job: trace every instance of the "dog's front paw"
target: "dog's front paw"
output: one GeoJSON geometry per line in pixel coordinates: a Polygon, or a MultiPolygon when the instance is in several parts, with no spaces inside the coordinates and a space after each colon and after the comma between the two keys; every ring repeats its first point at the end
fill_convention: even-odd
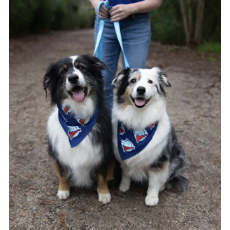
{"type": "Polygon", "coordinates": [[[129,190],[130,186],[130,184],[126,183],[121,183],[119,187],[119,189],[121,192],[125,192],[129,190]]]}
{"type": "Polygon", "coordinates": [[[99,198],[99,202],[104,203],[102,204],[106,204],[110,203],[111,199],[111,197],[110,193],[104,194],[102,194],[98,193],[99,198]]]}
{"type": "Polygon", "coordinates": [[[157,205],[157,204],[159,200],[159,198],[155,196],[146,196],[145,200],[145,204],[148,206],[152,206],[157,205]]]}
{"type": "Polygon", "coordinates": [[[60,199],[67,199],[69,197],[70,193],[69,191],[63,191],[59,190],[57,194],[57,195],[59,198],[60,199]]]}

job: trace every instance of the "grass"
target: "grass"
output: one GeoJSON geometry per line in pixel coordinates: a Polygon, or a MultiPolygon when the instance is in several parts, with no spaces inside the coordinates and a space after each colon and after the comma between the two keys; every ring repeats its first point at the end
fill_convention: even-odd
{"type": "Polygon", "coordinates": [[[219,42],[205,42],[201,45],[200,45],[197,47],[196,48],[197,51],[206,52],[210,53],[221,54],[221,43],[219,42]]]}
{"type": "Polygon", "coordinates": [[[208,57],[208,59],[211,63],[215,63],[219,61],[214,57],[208,57]]]}

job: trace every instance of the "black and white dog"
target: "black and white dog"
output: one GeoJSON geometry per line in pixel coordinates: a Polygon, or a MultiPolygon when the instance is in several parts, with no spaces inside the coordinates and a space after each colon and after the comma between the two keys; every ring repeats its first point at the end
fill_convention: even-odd
{"type": "Polygon", "coordinates": [[[130,189],[131,180],[139,181],[148,180],[148,188],[145,202],[147,206],[155,206],[158,202],[158,195],[165,187],[170,190],[177,191],[183,191],[188,187],[189,181],[183,173],[185,169],[184,151],[178,143],[175,133],[166,110],[166,102],[165,97],[166,93],[164,87],[171,87],[166,75],[158,68],[156,67],[151,69],[126,69],[121,71],[113,81],[114,89],[114,98],[112,116],[113,135],[114,145],[114,152],[115,156],[120,163],[122,168],[122,179],[119,187],[120,191],[125,192],[130,189]]]}
{"type": "Polygon", "coordinates": [[[64,58],[55,63],[50,65],[44,77],[43,85],[45,90],[49,89],[51,97],[51,104],[56,105],[48,120],[49,153],[55,160],[55,171],[59,179],[58,197],[63,200],[68,198],[71,185],[79,187],[89,187],[93,185],[96,180],[98,182],[97,187],[99,201],[105,204],[110,202],[111,198],[108,188],[107,182],[113,178],[113,162],[112,133],[111,118],[103,103],[103,81],[101,71],[107,67],[98,58],[88,55],[78,55],[64,58]]]}

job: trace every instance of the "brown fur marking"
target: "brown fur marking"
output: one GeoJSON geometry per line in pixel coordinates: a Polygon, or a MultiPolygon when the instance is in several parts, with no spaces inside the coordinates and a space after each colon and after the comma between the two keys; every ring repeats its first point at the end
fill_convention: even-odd
{"type": "Polygon", "coordinates": [[[162,172],[163,171],[168,167],[169,167],[169,161],[168,160],[161,166],[163,167],[154,168],[156,169],[152,168],[151,169],[151,170],[158,173],[158,172],[162,172]]]}
{"type": "MultiPolygon", "coordinates": [[[[131,101],[130,96],[132,93],[133,89],[135,85],[136,84],[131,84],[133,85],[128,85],[125,92],[124,97],[124,102],[122,106],[122,110],[126,110],[125,109],[128,105],[132,105],[132,101],[131,103],[130,99],[131,101]]],[[[132,76],[132,80],[133,79],[135,78],[138,81],[139,80],[141,76],[140,75],[138,72],[134,72],[132,76]]]]}
{"type": "Polygon", "coordinates": [[[109,192],[107,181],[107,179],[103,179],[105,178],[99,173],[98,174],[98,185],[97,190],[98,188],[98,193],[103,194],[108,194],[109,192]]]}
{"type": "Polygon", "coordinates": [[[115,163],[112,163],[112,164],[108,166],[107,174],[106,179],[108,181],[110,181],[114,179],[114,175],[115,163]]]}
{"type": "Polygon", "coordinates": [[[61,175],[60,169],[57,163],[55,161],[54,167],[54,171],[57,176],[59,180],[59,186],[58,190],[61,191],[69,191],[70,189],[70,185],[66,177],[65,172],[64,175],[61,175]]]}
{"type": "Polygon", "coordinates": [[[98,192],[101,194],[108,194],[109,192],[108,184],[107,182],[112,180],[114,179],[114,175],[115,163],[113,163],[109,165],[107,171],[107,175],[105,179],[99,172],[98,175],[98,192]]]}
{"type": "Polygon", "coordinates": [[[140,74],[137,72],[136,71],[133,75],[134,79],[135,77],[137,81],[138,80],[140,79],[140,74]]]}
{"type": "Polygon", "coordinates": [[[131,85],[127,86],[124,96],[124,102],[122,106],[122,109],[125,110],[125,109],[128,105],[132,105],[132,101],[131,103],[130,99],[131,101],[130,96],[133,90],[134,86],[135,85],[131,85]]]}

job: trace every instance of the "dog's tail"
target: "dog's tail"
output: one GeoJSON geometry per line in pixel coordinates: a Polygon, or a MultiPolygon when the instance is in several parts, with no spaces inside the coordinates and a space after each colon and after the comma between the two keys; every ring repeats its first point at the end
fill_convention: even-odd
{"type": "Polygon", "coordinates": [[[185,175],[181,174],[170,178],[167,182],[166,185],[166,189],[171,190],[173,192],[180,192],[184,191],[188,189],[190,183],[188,178],[185,175]]]}
{"type": "Polygon", "coordinates": [[[173,127],[171,131],[172,139],[172,146],[171,155],[170,174],[171,174],[168,180],[165,185],[166,189],[170,190],[174,192],[180,192],[184,191],[188,189],[190,183],[189,180],[183,173],[184,172],[186,168],[185,157],[184,158],[185,154],[183,149],[178,143],[174,128],[173,127]]]}

